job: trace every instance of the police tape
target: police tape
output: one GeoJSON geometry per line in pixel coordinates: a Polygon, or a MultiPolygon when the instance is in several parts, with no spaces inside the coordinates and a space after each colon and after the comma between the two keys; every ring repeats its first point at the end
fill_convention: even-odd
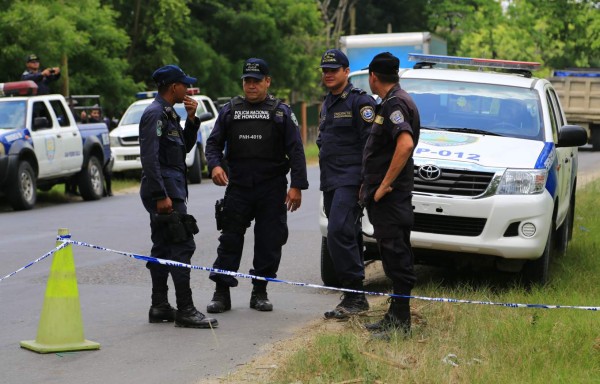
{"type": "Polygon", "coordinates": [[[86,247],[94,249],[118,254],[139,260],[169,266],[200,270],[241,278],[260,280],[269,282],[282,283],[290,285],[343,292],[356,293],[361,293],[372,296],[382,296],[394,298],[404,298],[421,300],[426,301],[451,303],[462,304],[473,304],[499,306],[503,307],[516,308],[555,309],[574,309],[592,311],[600,311],[600,307],[588,306],[559,305],[541,304],[509,303],[486,301],[457,299],[440,297],[432,297],[409,295],[401,295],[389,293],[356,290],[345,288],[340,288],[300,282],[296,282],[266,277],[252,275],[209,267],[198,266],[190,264],[122,251],[112,249],[84,242],[76,241],[70,239],[70,235],[57,236],[57,241],[62,241],[61,245],[16,271],[0,279],[1,281],[40,261],[69,244],[86,247]]]}

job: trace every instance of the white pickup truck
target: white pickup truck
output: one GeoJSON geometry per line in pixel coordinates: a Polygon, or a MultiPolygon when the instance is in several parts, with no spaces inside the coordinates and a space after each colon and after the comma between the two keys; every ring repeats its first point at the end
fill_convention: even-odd
{"type": "MultiPolygon", "coordinates": [[[[503,271],[521,272],[525,283],[544,283],[548,280],[550,260],[554,253],[565,253],[572,234],[578,159],[578,146],[585,144],[587,137],[583,127],[568,124],[557,94],[548,80],[532,77],[531,72],[540,65],[534,63],[414,54],[415,69],[400,70],[400,84],[415,100],[421,116],[421,139],[414,153],[414,182],[413,202],[415,221],[411,239],[417,262],[455,265],[490,264],[503,271]],[[436,64],[478,67],[478,70],[435,68],[436,64]],[[503,69],[509,73],[493,72],[488,69],[503,69]]],[[[321,270],[325,284],[337,284],[327,251],[326,236],[327,218],[321,212],[320,223],[323,240],[321,270]]],[[[368,218],[363,217],[363,229],[366,246],[365,259],[378,258],[372,235],[373,231],[368,218]]],[[[354,86],[368,89],[368,72],[360,71],[350,75],[354,86]]]]}
{"type": "Polygon", "coordinates": [[[103,123],[77,124],[63,96],[58,94],[34,96],[37,92],[37,86],[32,80],[0,84],[0,96],[12,96],[0,98],[0,194],[6,196],[14,210],[25,210],[33,208],[36,202],[37,188],[48,191],[54,184],[76,180],[83,200],[96,200],[102,198],[104,185],[103,168],[110,158],[110,150],[107,125],[103,123]]]}
{"type": "MultiPolygon", "coordinates": [[[[133,170],[141,170],[141,166],[139,139],[139,123],[144,110],[151,104],[157,92],[139,92],[138,97],[143,99],[135,102],[128,108],[120,120],[118,126],[109,133],[114,160],[113,172],[121,172],[133,170]]],[[[213,128],[218,112],[212,100],[207,96],[198,94],[198,88],[188,88],[188,95],[198,101],[196,114],[202,122],[198,134],[196,146],[186,154],[186,164],[188,168],[188,178],[191,184],[202,183],[202,171],[207,163],[205,155],[205,142],[213,128]]],[[[181,118],[182,126],[184,125],[187,114],[183,104],[176,104],[174,108],[181,118]]]]}

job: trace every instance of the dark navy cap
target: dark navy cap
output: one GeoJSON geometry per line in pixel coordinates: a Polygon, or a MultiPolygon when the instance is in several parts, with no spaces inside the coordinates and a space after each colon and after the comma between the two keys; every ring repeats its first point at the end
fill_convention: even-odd
{"type": "Polygon", "coordinates": [[[184,73],[182,69],[175,65],[167,65],[156,70],[152,75],[153,80],[160,86],[175,83],[183,83],[189,85],[196,83],[197,79],[189,76],[184,73]]]}
{"type": "Polygon", "coordinates": [[[269,68],[267,62],[262,59],[258,58],[251,58],[247,60],[244,63],[242,79],[249,77],[258,79],[260,80],[269,75],[269,68]]]}
{"type": "Polygon", "coordinates": [[[325,52],[322,57],[320,68],[332,68],[349,67],[349,61],[346,55],[341,51],[337,49],[330,49],[325,52]]]}
{"type": "Polygon", "coordinates": [[[39,57],[35,54],[31,54],[27,56],[26,62],[39,61],[39,57]]]}
{"type": "Polygon", "coordinates": [[[377,54],[372,60],[368,67],[369,71],[382,74],[398,74],[400,62],[398,58],[393,55],[389,52],[382,52],[384,53],[377,54]]]}

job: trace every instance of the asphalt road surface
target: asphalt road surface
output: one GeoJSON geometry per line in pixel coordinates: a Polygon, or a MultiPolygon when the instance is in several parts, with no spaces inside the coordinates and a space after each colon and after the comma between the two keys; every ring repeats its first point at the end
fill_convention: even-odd
{"type": "MultiPolygon", "coordinates": [[[[219,328],[212,330],[174,328],[173,324],[149,324],[147,319],[150,302],[150,278],[144,262],[120,255],[74,245],[73,251],[76,268],[85,338],[101,344],[101,350],[43,355],[20,348],[19,342],[36,338],[51,260],[47,258],[0,283],[0,383],[146,383],[194,383],[202,379],[225,375],[252,358],[262,346],[291,336],[300,327],[317,318],[339,302],[339,294],[326,291],[270,282],[268,289],[275,311],[263,313],[249,308],[251,280],[241,279],[238,287],[232,290],[232,310],[224,314],[218,314],[219,328]]],[[[117,250],[150,255],[149,220],[137,193],[117,195],[94,202],[73,201],[57,204],[45,204],[30,211],[13,212],[8,209],[0,210],[1,236],[0,240],[1,278],[54,249],[58,228],[69,228],[73,239],[117,250]]],[[[320,234],[318,228],[318,167],[311,167],[309,178],[311,188],[303,193],[303,204],[299,210],[288,215],[290,234],[284,253],[278,277],[292,281],[320,284],[320,234]]],[[[215,257],[219,234],[215,227],[214,202],[223,195],[224,189],[205,179],[203,184],[190,186],[189,212],[198,220],[200,232],[196,237],[197,250],[192,260],[195,265],[211,267],[215,257]]],[[[206,271],[192,270],[192,283],[195,305],[204,312],[215,288],[206,271]]],[[[253,236],[247,236],[240,272],[247,273],[251,267],[253,236]]],[[[174,290],[170,289],[170,302],[175,305],[174,290]]]]}
{"type": "MultiPolygon", "coordinates": [[[[121,255],[75,246],[73,252],[75,260],[85,338],[101,344],[101,350],[41,355],[19,347],[19,341],[35,339],[46,287],[51,258],[46,259],[5,280],[0,282],[0,383],[91,383],[195,383],[201,380],[225,375],[250,360],[267,344],[290,337],[294,332],[338,303],[339,295],[335,292],[275,283],[269,283],[269,294],[275,308],[272,313],[261,313],[248,308],[251,285],[250,280],[240,279],[240,285],[232,291],[232,311],[216,315],[220,326],[215,331],[177,328],[170,324],[148,324],[147,314],[150,303],[150,278],[143,262],[121,255]]],[[[0,239],[0,278],[11,273],[54,248],[58,228],[69,228],[73,239],[117,250],[148,255],[151,247],[148,217],[136,193],[118,195],[95,202],[71,201],[67,203],[41,204],[31,211],[14,212],[0,201],[0,225],[2,232],[0,239]]],[[[288,215],[290,235],[285,247],[279,275],[284,280],[320,284],[320,235],[318,227],[318,167],[309,167],[310,190],[303,192],[303,204],[299,211],[288,215]]],[[[214,222],[214,203],[225,191],[205,179],[204,184],[190,186],[189,212],[198,220],[200,232],[196,237],[197,250],[191,263],[202,266],[211,266],[216,253],[218,234],[214,222]]],[[[192,270],[192,284],[196,306],[203,312],[212,295],[213,285],[205,271],[192,270]]],[[[600,175],[600,153],[582,150],[580,154],[579,187],[600,175]]],[[[251,267],[253,236],[249,228],[240,272],[247,273],[251,267]]],[[[171,304],[176,303],[172,288],[170,292],[171,304]]]]}

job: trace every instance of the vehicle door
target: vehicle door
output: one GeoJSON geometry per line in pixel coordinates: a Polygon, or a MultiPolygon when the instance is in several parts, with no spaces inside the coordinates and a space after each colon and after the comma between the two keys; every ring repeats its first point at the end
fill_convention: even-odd
{"type": "Polygon", "coordinates": [[[57,138],[61,143],[63,160],[60,166],[60,172],[64,174],[70,174],[78,172],[81,168],[83,159],[83,147],[81,134],[76,124],[72,119],[72,115],[68,113],[61,99],[50,100],[50,105],[57,121],[57,138]]]}
{"type": "MultiPolygon", "coordinates": [[[[557,175],[557,184],[558,206],[556,223],[561,223],[567,212],[569,206],[571,195],[571,178],[573,167],[574,148],[567,147],[556,148],[557,161],[556,165],[557,175]]],[[[546,95],[549,111],[554,143],[558,144],[558,131],[565,123],[557,96],[552,88],[546,87],[546,95]]]]}
{"type": "Polygon", "coordinates": [[[58,128],[47,104],[44,100],[34,100],[32,104],[30,119],[31,134],[35,152],[39,167],[39,171],[38,178],[41,179],[55,176],[60,174],[61,163],[64,159],[64,154],[62,145],[62,141],[57,138],[58,128]]]}

